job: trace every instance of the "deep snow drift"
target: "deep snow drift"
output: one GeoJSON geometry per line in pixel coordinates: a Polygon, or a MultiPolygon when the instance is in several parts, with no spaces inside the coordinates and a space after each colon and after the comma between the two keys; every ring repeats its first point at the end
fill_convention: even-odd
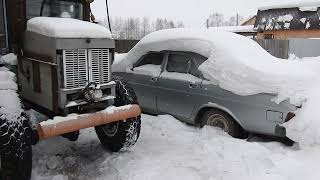
{"type": "Polygon", "coordinates": [[[79,20],[70,18],[64,18],[44,17],[37,17],[30,19],[27,23],[27,31],[38,33],[43,35],[51,37],[64,38],[112,38],[111,32],[106,27],[96,24],[89,22],[79,20]]]}
{"type": "MultiPolygon", "coordinates": [[[[17,117],[19,117],[22,111],[20,100],[17,93],[18,87],[16,83],[16,75],[8,70],[7,68],[1,66],[0,71],[0,114],[1,116],[5,116],[8,120],[13,121],[17,120],[17,117]]],[[[6,60],[5,58],[1,57],[1,59],[6,60]]]]}
{"type": "Polygon", "coordinates": [[[252,40],[243,36],[228,32],[213,30],[172,29],[168,30],[163,30],[156,32],[150,34],[144,38],[126,55],[122,59],[113,65],[113,71],[127,72],[140,57],[148,52],[153,51],[171,50],[174,51],[191,51],[203,55],[209,59],[198,68],[204,75],[208,79],[214,84],[218,83],[220,87],[239,95],[251,95],[261,93],[269,93],[279,95],[273,100],[278,103],[289,98],[292,104],[300,105],[305,101],[307,92],[314,84],[314,79],[319,73],[320,63],[312,61],[284,61],[272,56],[259,45],[252,40]]]}
{"type": "MultiPolygon", "coordinates": [[[[179,180],[183,179],[188,180],[232,180],[236,179],[241,180],[255,180],[259,179],[266,180],[302,180],[311,180],[318,179],[320,174],[317,169],[320,158],[320,149],[295,150],[295,147],[286,147],[279,143],[275,142],[259,142],[260,138],[255,138],[251,139],[252,142],[232,138],[223,132],[214,128],[208,127],[201,129],[192,126],[188,126],[175,119],[170,116],[154,116],[142,115],[142,126],[140,138],[135,146],[119,153],[114,153],[106,152],[101,145],[93,129],[88,129],[81,132],[79,141],[75,142],[70,142],[60,137],[58,137],[41,142],[34,149],[34,157],[33,180],[85,180],[89,179],[102,180],[108,179],[113,180],[179,180]]],[[[31,111],[32,118],[42,119],[31,111]]]]}

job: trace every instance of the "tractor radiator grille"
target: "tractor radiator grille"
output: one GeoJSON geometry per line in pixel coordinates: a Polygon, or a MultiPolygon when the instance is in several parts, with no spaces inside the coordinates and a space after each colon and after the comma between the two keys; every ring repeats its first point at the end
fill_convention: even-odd
{"type": "Polygon", "coordinates": [[[64,66],[64,82],[65,88],[71,89],[72,88],[84,87],[87,83],[88,75],[87,50],[83,49],[79,49],[77,50],[64,50],[63,52],[64,66]]]}
{"type": "Polygon", "coordinates": [[[110,62],[109,49],[88,49],[90,50],[82,49],[78,49],[76,50],[63,50],[64,74],[64,87],[68,89],[85,87],[89,82],[94,82],[98,84],[102,84],[110,82],[110,62]]]}
{"type": "Polygon", "coordinates": [[[90,66],[90,81],[95,83],[100,84],[108,83],[110,80],[109,71],[110,73],[109,54],[109,49],[90,49],[89,52],[89,59],[90,59],[89,63],[91,63],[90,66]]]}

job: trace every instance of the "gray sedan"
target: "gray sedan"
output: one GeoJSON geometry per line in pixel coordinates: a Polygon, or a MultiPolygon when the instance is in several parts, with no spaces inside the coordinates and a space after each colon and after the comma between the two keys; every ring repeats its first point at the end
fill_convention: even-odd
{"type": "Polygon", "coordinates": [[[169,114],[187,123],[202,126],[206,125],[215,126],[222,129],[232,136],[240,138],[245,136],[246,132],[250,132],[281,137],[285,137],[285,129],[279,125],[294,117],[294,111],[298,108],[292,105],[287,101],[283,101],[279,105],[270,100],[276,95],[270,94],[261,94],[246,96],[241,96],[225,90],[210,82],[204,78],[198,67],[208,59],[208,58],[193,52],[162,51],[160,52],[150,52],[140,58],[131,69],[124,72],[115,72],[114,75],[123,77],[135,90],[144,113],[157,115],[164,114],[169,114]]]}

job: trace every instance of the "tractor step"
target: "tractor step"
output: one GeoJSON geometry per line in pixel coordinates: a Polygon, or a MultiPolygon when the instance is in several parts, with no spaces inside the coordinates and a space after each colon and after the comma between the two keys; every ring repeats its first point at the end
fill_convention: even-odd
{"type": "Polygon", "coordinates": [[[106,110],[92,114],[80,115],[75,118],[66,118],[62,121],[49,120],[40,123],[37,128],[38,136],[40,140],[42,140],[68,133],[91,127],[99,126],[118,121],[125,120],[131,118],[137,117],[141,115],[141,108],[137,105],[126,105],[126,106],[107,108],[106,110]]]}

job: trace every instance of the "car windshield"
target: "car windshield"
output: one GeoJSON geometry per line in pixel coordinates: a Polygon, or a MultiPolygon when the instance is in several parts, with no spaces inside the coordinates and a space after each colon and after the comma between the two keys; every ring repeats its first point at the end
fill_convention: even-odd
{"type": "Polygon", "coordinates": [[[40,16],[53,17],[61,17],[78,19],[82,20],[83,18],[83,8],[82,3],[76,1],[56,0],[27,0],[26,9],[27,19],[31,19],[31,18],[40,16]]]}

